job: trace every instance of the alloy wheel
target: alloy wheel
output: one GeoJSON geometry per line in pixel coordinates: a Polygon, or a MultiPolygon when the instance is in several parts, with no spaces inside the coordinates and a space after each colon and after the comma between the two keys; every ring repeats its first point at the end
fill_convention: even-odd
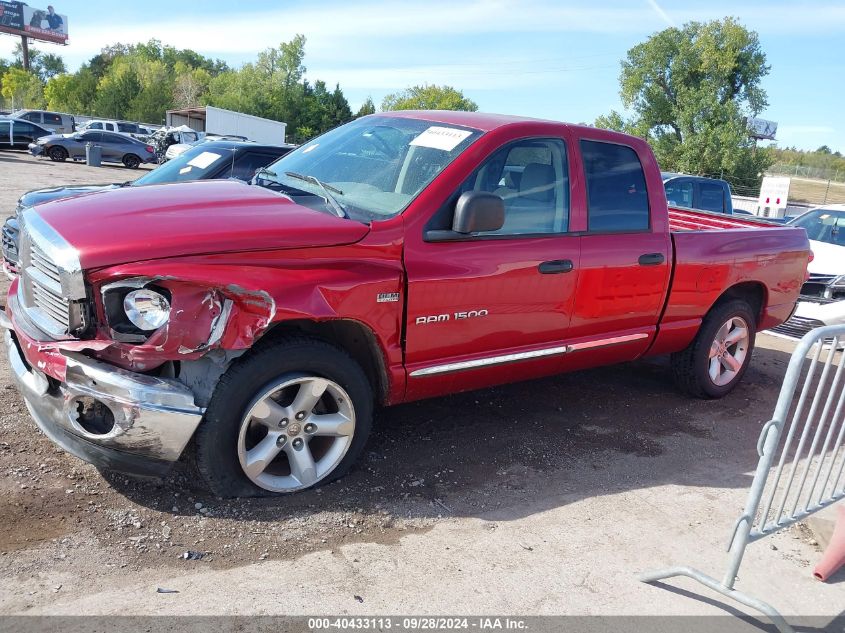
{"type": "Polygon", "coordinates": [[[331,380],[314,376],[299,376],[286,379],[264,390],[251,404],[241,423],[237,444],[237,452],[241,467],[248,478],[259,487],[272,492],[292,492],[310,487],[326,477],[340,464],[349,449],[355,430],[355,415],[351,400],[342,387],[331,380]]]}
{"type": "Polygon", "coordinates": [[[747,356],[750,340],[750,330],[748,324],[742,317],[734,316],[727,320],[717,331],[710,347],[708,373],[711,381],[718,386],[725,386],[735,379],[742,368],[747,356]]]}

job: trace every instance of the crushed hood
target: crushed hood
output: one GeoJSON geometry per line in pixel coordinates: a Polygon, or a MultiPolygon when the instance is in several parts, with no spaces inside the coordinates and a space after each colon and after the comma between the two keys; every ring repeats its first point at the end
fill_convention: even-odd
{"type": "Polygon", "coordinates": [[[121,188],[80,195],[39,205],[34,210],[78,251],[83,270],[137,261],[196,254],[329,246],[354,243],[366,235],[370,227],[353,220],[344,219],[299,205],[286,197],[263,188],[236,181],[213,181],[206,181],[121,188]]]}
{"type": "Polygon", "coordinates": [[[119,185],[113,184],[105,184],[103,185],[72,185],[41,189],[30,191],[22,195],[19,200],[18,205],[21,209],[50,201],[103,190],[119,187],[119,185]]]}

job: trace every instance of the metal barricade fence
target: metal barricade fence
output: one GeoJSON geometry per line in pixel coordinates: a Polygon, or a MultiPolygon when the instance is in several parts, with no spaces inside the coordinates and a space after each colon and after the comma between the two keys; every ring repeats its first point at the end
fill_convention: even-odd
{"type": "Polygon", "coordinates": [[[773,606],[734,589],[736,578],[747,545],[793,524],[845,497],[845,360],[845,353],[838,350],[845,342],[845,325],[821,327],[810,332],[801,339],[791,357],[772,419],[763,426],[757,446],[760,457],[743,512],[734,526],[729,545],[730,558],[728,568],[721,582],[691,567],[677,567],[643,574],[640,578],[643,582],[652,582],[678,576],[690,577],[716,591],[766,615],[782,633],[792,633],[793,629],[773,606]]]}

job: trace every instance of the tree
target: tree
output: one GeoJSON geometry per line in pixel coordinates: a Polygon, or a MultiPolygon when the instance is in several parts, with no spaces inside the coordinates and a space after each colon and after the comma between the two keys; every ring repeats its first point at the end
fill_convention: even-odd
{"type": "Polygon", "coordinates": [[[177,62],[176,67],[176,78],[174,84],[173,99],[174,105],[178,108],[183,108],[195,106],[201,103],[201,100],[207,91],[212,77],[210,73],[204,68],[198,68],[190,69],[181,62],[177,62]]]}
{"type": "Polygon", "coordinates": [[[381,108],[386,111],[393,110],[427,109],[477,111],[478,107],[476,103],[464,96],[463,92],[449,86],[426,85],[420,86],[414,86],[402,91],[385,96],[382,102],[381,108]]]}
{"type": "Polygon", "coordinates": [[[375,105],[370,95],[365,101],[359,109],[355,116],[356,118],[376,113],[375,105]]]}
{"type": "Polygon", "coordinates": [[[596,126],[637,134],[649,140],[662,168],[697,174],[714,175],[723,174],[742,181],[756,180],[771,160],[767,151],[758,151],[748,133],[744,117],[758,115],[767,105],[767,96],[760,83],[770,70],[756,33],[748,30],[731,17],[705,23],[691,22],[680,28],[667,28],[629,50],[620,75],[620,94],[623,104],[633,115],[628,119],[616,111],[597,119],[596,126]]]}
{"type": "MultiPolygon", "coordinates": [[[[51,53],[47,53],[30,46],[29,51],[30,70],[35,73],[45,82],[52,77],[62,73],[66,73],[67,69],[63,59],[59,56],[51,53]]],[[[23,51],[20,43],[16,43],[13,50],[14,62],[14,66],[23,69],[23,51]]]]}
{"type": "Polygon", "coordinates": [[[16,67],[12,67],[5,72],[0,81],[0,93],[13,109],[30,108],[36,108],[41,106],[43,102],[43,85],[39,77],[32,72],[28,72],[16,67]]]}

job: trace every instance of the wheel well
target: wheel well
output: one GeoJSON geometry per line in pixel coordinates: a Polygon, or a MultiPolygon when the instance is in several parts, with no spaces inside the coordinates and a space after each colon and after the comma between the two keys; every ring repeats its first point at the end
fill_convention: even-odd
{"type": "Polygon", "coordinates": [[[762,312],[766,302],[767,292],[765,286],[759,282],[744,282],[735,285],[727,289],[714,304],[714,307],[729,300],[740,299],[745,301],[750,305],[759,325],[763,316],[762,312]]]}
{"type": "Polygon", "coordinates": [[[384,358],[374,333],[365,325],[357,321],[346,319],[336,319],[324,321],[298,320],[284,321],[277,324],[262,337],[262,341],[271,340],[291,334],[297,334],[315,337],[329,342],[344,350],[360,364],[372,386],[374,392],[381,403],[386,401],[389,387],[384,358]]]}

